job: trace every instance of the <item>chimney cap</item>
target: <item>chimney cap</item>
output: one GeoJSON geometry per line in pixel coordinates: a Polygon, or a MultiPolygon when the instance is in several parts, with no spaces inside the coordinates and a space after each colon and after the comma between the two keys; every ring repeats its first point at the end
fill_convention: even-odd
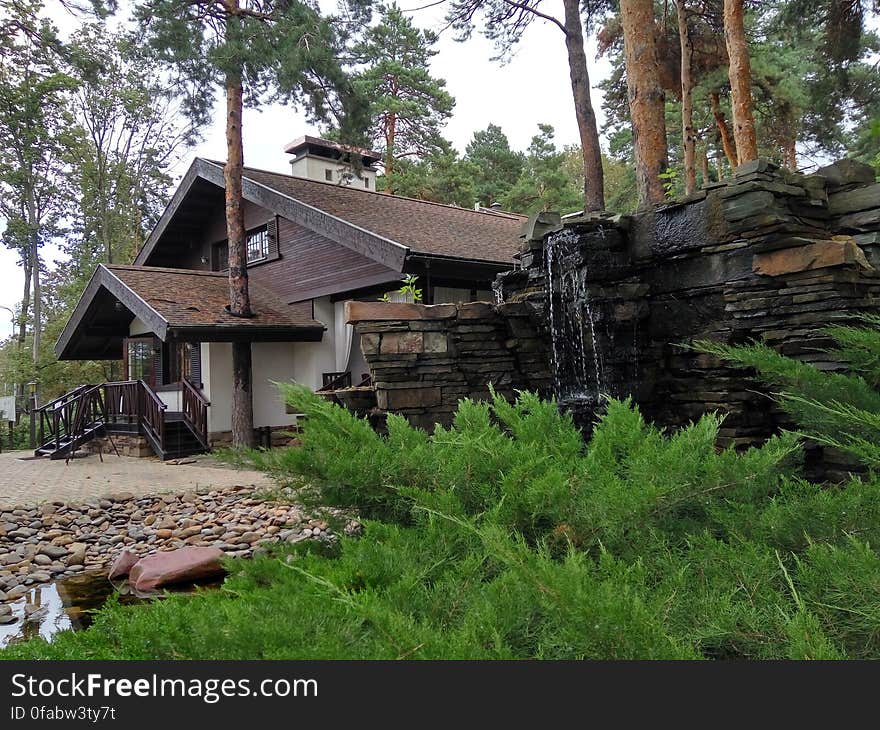
{"type": "Polygon", "coordinates": [[[381,161],[383,157],[380,153],[356,146],[348,145],[308,135],[304,135],[285,145],[284,152],[295,155],[311,152],[316,152],[319,156],[326,157],[340,158],[345,154],[353,154],[360,155],[363,159],[364,164],[369,165],[381,161]]]}

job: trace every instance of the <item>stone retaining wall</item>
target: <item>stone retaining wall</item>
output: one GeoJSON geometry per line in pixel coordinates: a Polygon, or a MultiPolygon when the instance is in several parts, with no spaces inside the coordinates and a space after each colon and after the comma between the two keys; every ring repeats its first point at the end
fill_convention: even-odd
{"type": "Polygon", "coordinates": [[[438,422],[447,426],[461,398],[483,399],[488,397],[490,383],[502,394],[511,397],[516,389],[527,389],[549,394],[551,379],[544,336],[538,329],[530,303],[516,303],[496,307],[489,303],[425,305],[371,302],[346,302],[346,320],[355,326],[365,358],[371,370],[378,408],[404,415],[414,425],[430,429],[438,422]]]}
{"type": "Polygon", "coordinates": [[[117,449],[120,455],[125,456],[142,458],[156,456],[146,437],[136,434],[113,434],[109,436],[98,437],[84,443],[80,448],[87,453],[115,454],[117,449]]]}
{"type": "Polygon", "coordinates": [[[501,275],[497,284],[504,303],[430,306],[351,302],[348,319],[356,325],[377,390],[379,408],[402,413],[417,425],[447,422],[459,397],[485,397],[490,381],[507,395],[518,387],[554,394],[588,426],[603,395],[633,396],[648,417],[663,425],[679,426],[711,410],[725,414],[722,443],[743,446],[759,442],[787,421],[749,374],[688,348],[694,340],[708,338],[730,343],[762,341],[784,353],[830,370],[841,367],[824,351],[830,344],[822,329],[859,312],[880,312],[880,188],[870,167],[844,160],[809,176],[791,173],[760,160],[740,167],[732,180],[709,186],[690,199],[631,217],[596,215],[566,220],[545,216],[533,225],[531,239],[524,242],[520,268],[501,275]]]}

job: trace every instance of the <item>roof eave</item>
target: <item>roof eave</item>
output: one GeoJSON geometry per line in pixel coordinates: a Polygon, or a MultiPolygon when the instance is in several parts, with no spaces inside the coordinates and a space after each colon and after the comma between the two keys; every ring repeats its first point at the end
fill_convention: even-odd
{"type": "Polygon", "coordinates": [[[79,300],[65,327],[54,346],[54,350],[59,360],[72,359],[66,356],[68,348],[77,330],[82,323],[92,301],[101,288],[105,288],[135,316],[145,323],[160,339],[165,340],[167,335],[168,323],[161,315],[103,264],[99,264],[79,300]]]}

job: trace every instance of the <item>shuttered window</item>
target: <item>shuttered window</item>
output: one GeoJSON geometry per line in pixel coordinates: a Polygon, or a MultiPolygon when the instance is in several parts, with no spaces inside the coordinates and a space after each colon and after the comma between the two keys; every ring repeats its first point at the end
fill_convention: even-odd
{"type": "MultiPolygon", "coordinates": [[[[278,219],[275,215],[266,225],[248,231],[246,236],[247,264],[254,264],[279,258],[278,219]]],[[[226,240],[211,245],[211,266],[213,271],[224,271],[228,269],[228,241],[226,240]]]]}

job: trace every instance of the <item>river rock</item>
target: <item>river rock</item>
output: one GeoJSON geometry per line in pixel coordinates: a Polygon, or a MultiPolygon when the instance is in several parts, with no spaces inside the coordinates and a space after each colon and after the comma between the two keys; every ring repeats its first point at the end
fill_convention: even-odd
{"type": "Polygon", "coordinates": [[[52,559],[60,558],[68,555],[68,549],[62,546],[51,544],[47,544],[40,547],[38,553],[47,556],[52,559]]]}
{"type": "Polygon", "coordinates": [[[141,559],[138,555],[126,549],[121,552],[114,562],[107,576],[110,580],[128,575],[132,567],[141,559]]]}
{"type": "Polygon", "coordinates": [[[146,591],[165,585],[196,580],[202,578],[221,575],[225,572],[220,561],[223,551],[212,547],[186,547],[171,551],[155,553],[139,560],[130,570],[129,581],[137,591],[146,591]]]}

